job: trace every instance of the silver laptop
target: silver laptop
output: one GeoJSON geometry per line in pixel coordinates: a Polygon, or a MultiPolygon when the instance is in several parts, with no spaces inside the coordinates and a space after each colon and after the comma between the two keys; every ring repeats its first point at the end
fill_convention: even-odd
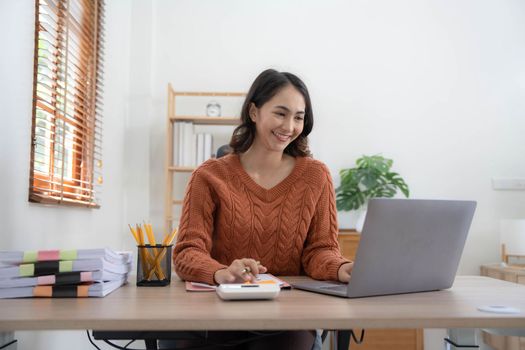
{"type": "Polygon", "coordinates": [[[450,288],[453,283],[477,203],[473,201],[393,199],[370,199],[368,209],[349,284],[310,280],[292,285],[296,288],[326,294],[351,298],[428,291],[450,288]]]}

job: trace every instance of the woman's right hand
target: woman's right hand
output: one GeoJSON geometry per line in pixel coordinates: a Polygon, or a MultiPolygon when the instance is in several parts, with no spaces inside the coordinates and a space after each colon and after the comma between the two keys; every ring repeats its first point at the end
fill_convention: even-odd
{"type": "Polygon", "coordinates": [[[229,267],[216,271],[214,275],[214,279],[217,284],[234,283],[240,283],[249,282],[253,281],[257,274],[267,272],[267,268],[263,266],[257,261],[253,259],[247,258],[234,260],[229,267]]]}

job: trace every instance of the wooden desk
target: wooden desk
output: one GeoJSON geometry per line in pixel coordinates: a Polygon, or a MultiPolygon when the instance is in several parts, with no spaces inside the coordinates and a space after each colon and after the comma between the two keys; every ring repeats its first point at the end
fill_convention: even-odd
{"type": "MultiPolygon", "coordinates": [[[[184,291],[184,283],[175,280],[169,287],[137,287],[132,284],[122,287],[105,298],[67,299],[22,299],[0,300],[0,331],[29,330],[84,329],[107,330],[289,330],[297,329],[412,328],[525,328],[525,286],[479,276],[458,277],[452,289],[434,292],[354,299],[339,298],[296,290],[283,291],[277,300],[269,301],[224,302],[213,293],[189,293],[184,291]],[[479,305],[504,304],[522,309],[520,314],[510,315],[491,314],[477,311],[479,305]]],[[[302,277],[283,278],[291,283],[302,277]]]]}

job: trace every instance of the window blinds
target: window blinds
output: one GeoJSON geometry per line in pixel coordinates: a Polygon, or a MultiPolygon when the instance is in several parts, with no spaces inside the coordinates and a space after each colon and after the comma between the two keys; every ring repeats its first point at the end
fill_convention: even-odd
{"type": "Polygon", "coordinates": [[[36,8],[32,136],[29,194],[29,201],[34,202],[78,205],[92,207],[97,207],[102,181],[101,171],[102,165],[101,157],[102,149],[101,140],[102,124],[101,120],[102,100],[104,0],[35,0],[36,8]]]}

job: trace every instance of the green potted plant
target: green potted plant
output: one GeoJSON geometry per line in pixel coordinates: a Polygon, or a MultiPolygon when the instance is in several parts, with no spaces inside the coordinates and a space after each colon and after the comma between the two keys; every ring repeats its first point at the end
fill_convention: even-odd
{"type": "Polygon", "coordinates": [[[393,160],[385,158],[379,155],[367,156],[364,155],[356,161],[356,168],[340,169],[340,175],[341,181],[340,186],[336,188],[336,202],[338,211],[344,211],[361,210],[360,216],[357,221],[356,227],[357,231],[361,231],[365,216],[367,203],[370,198],[382,197],[389,198],[394,197],[399,189],[406,197],[409,197],[409,188],[399,174],[391,171],[393,160]]]}

